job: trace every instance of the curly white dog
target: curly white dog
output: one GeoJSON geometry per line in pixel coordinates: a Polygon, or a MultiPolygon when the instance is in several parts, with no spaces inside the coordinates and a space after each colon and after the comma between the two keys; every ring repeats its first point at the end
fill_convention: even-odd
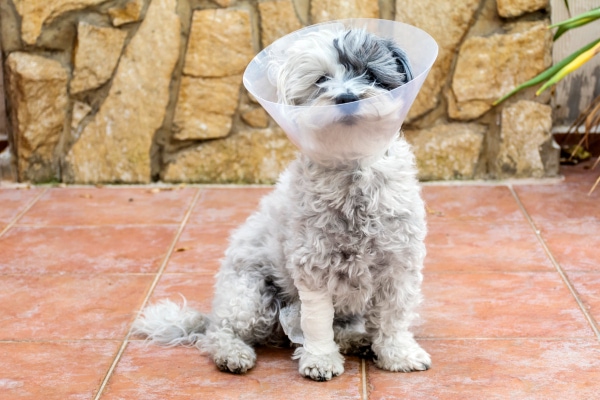
{"type": "MultiPolygon", "coordinates": [[[[406,141],[399,135],[383,155],[367,162],[357,160],[327,165],[301,154],[281,176],[275,190],[263,199],[259,209],[233,235],[217,278],[212,313],[208,316],[169,301],[163,301],[146,308],[136,322],[134,332],[165,345],[194,344],[212,357],[220,370],[243,374],[256,364],[254,345],[285,345],[291,340],[301,345],[295,351],[300,373],[317,381],[328,380],[344,372],[344,354],[372,354],[377,367],[391,371],[427,370],[431,364],[430,357],[417,343],[408,329],[421,298],[422,267],[425,254],[424,240],[426,233],[425,212],[415,171],[414,158],[406,141]]],[[[277,75],[280,101],[294,105],[330,105],[356,103],[350,115],[347,111],[339,116],[341,124],[362,124],[360,100],[392,90],[413,79],[407,56],[390,41],[358,29],[334,33],[320,32],[297,42],[277,75]]]]}

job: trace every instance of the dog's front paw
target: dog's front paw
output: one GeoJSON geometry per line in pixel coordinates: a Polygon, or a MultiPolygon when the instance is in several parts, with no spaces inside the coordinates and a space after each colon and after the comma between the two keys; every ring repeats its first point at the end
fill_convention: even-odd
{"type": "Polygon", "coordinates": [[[253,368],[256,362],[256,354],[253,348],[242,341],[238,339],[236,339],[219,348],[213,355],[213,359],[217,367],[222,371],[238,374],[244,373],[253,368]]]}
{"type": "Polygon", "coordinates": [[[293,359],[299,359],[299,371],[302,376],[310,378],[316,381],[328,381],[344,372],[344,358],[338,351],[323,355],[315,355],[308,352],[302,347],[298,347],[294,353],[293,359]]]}
{"type": "Polygon", "coordinates": [[[431,356],[424,350],[414,341],[403,346],[397,344],[388,346],[375,350],[376,357],[374,361],[377,367],[388,371],[399,372],[424,371],[429,369],[431,365],[431,356]]]}

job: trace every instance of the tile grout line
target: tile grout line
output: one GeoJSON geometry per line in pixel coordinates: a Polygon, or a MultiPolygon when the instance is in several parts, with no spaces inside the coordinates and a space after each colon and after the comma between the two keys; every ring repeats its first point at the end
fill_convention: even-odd
{"type": "Polygon", "coordinates": [[[600,340],[600,331],[596,323],[593,318],[587,310],[570,280],[565,272],[552,253],[550,249],[541,235],[539,230],[535,224],[532,218],[526,210],[519,197],[510,184],[508,187],[522,212],[528,221],[538,241],[542,246],[546,254],[554,266],[556,270],[572,295],[598,340],[600,340]]]}
{"type": "Polygon", "coordinates": [[[364,400],[368,400],[367,380],[366,363],[365,359],[361,357],[361,366],[362,394],[362,399],[364,400]]]}
{"type": "Polygon", "coordinates": [[[48,191],[48,188],[47,188],[43,190],[38,195],[34,197],[26,207],[12,219],[6,227],[0,231],[0,237],[2,237],[8,230],[12,228],[23,215],[32,208],[35,203],[48,191]]]}
{"type": "MultiPolygon", "coordinates": [[[[143,301],[140,310],[145,307],[153,293],[163,273],[179,239],[190,217],[193,210],[203,192],[202,188],[198,188],[184,217],[162,262],[143,301]]],[[[120,347],[102,381],[94,398],[94,400],[99,400],[111,377],[127,346],[132,330],[132,326],[131,326],[122,342],[120,347]]]]}
{"type": "Polygon", "coordinates": [[[170,227],[179,226],[180,223],[162,223],[157,223],[108,223],[86,224],[49,224],[39,223],[33,224],[29,223],[25,223],[15,224],[20,227],[27,228],[49,228],[47,229],[56,228],[65,228],[82,229],[86,228],[93,229],[101,227],[124,228],[152,227],[170,227]]]}
{"type": "Polygon", "coordinates": [[[141,307],[142,309],[146,306],[166,268],[168,262],[172,254],[173,253],[181,235],[188,222],[194,207],[198,202],[201,196],[204,192],[200,187],[192,200],[189,208],[180,224],[180,225],[170,246],[160,266],[144,300],[141,307]]]}

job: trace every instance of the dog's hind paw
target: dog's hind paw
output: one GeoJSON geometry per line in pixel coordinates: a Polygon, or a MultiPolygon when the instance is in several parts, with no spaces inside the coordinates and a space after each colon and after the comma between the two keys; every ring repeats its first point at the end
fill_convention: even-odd
{"type": "Polygon", "coordinates": [[[238,339],[230,343],[230,345],[226,347],[222,347],[213,354],[213,359],[216,365],[221,371],[239,374],[246,373],[249,369],[253,368],[256,362],[256,354],[253,348],[242,341],[238,339]]]}
{"type": "Polygon", "coordinates": [[[400,347],[392,346],[382,349],[378,352],[376,352],[376,357],[374,361],[377,367],[388,371],[399,372],[424,371],[429,369],[431,365],[431,356],[414,341],[408,347],[400,347]]]}
{"type": "Polygon", "coordinates": [[[310,378],[316,381],[328,381],[344,372],[344,358],[339,352],[335,352],[323,355],[315,355],[308,352],[302,347],[298,347],[294,353],[293,359],[299,359],[299,371],[302,376],[310,378]]]}

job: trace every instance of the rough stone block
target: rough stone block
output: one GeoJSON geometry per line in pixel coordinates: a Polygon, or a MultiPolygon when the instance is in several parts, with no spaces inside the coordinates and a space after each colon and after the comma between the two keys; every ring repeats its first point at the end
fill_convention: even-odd
{"type": "Polygon", "coordinates": [[[225,7],[223,8],[229,7],[235,4],[237,0],[212,0],[213,2],[217,4],[221,7],[225,7]]]}
{"type": "Polygon", "coordinates": [[[121,7],[114,7],[108,9],[108,13],[111,19],[111,23],[115,26],[120,26],[124,24],[134,22],[139,20],[141,16],[142,9],[144,4],[144,0],[130,0],[121,7]]]}
{"type": "Polygon", "coordinates": [[[161,177],[164,181],[171,182],[230,183],[274,183],[279,175],[296,155],[296,149],[279,128],[256,130],[244,130],[220,140],[209,141],[174,155],[172,160],[168,162],[161,177]]]}
{"type": "Polygon", "coordinates": [[[252,127],[259,128],[267,128],[269,121],[269,117],[265,110],[261,107],[257,107],[253,109],[243,112],[241,115],[242,120],[252,127]]]}
{"type": "Polygon", "coordinates": [[[97,5],[110,1],[108,0],[13,0],[18,13],[22,18],[21,31],[22,39],[28,44],[34,44],[39,36],[43,25],[52,21],[63,14],[88,7],[93,5],[97,5]]]}
{"type": "Polygon", "coordinates": [[[451,90],[447,92],[448,106],[447,112],[450,117],[456,120],[465,121],[475,120],[491,109],[491,105],[489,100],[474,100],[458,103],[455,98],[451,90]]]}
{"type": "Polygon", "coordinates": [[[18,179],[22,181],[44,182],[58,178],[58,162],[55,150],[65,126],[68,99],[67,94],[68,71],[58,62],[44,57],[14,51],[6,60],[8,87],[8,94],[12,107],[11,119],[17,158],[18,179]]]}
{"type": "Polygon", "coordinates": [[[549,4],[548,0],[497,0],[497,4],[498,14],[502,17],[508,18],[517,17],[524,14],[542,9],[547,8],[549,4]]]}
{"type": "Polygon", "coordinates": [[[336,19],[357,18],[379,18],[379,4],[378,0],[346,0],[342,1],[330,0],[320,0],[318,1],[312,1],[310,11],[313,23],[317,23],[336,19]]]}
{"type": "Polygon", "coordinates": [[[427,180],[473,179],[475,174],[478,161],[481,153],[486,127],[478,124],[452,123],[418,131],[406,131],[406,138],[413,147],[417,162],[419,180],[427,180]]]}
{"type": "Polygon", "coordinates": [[[92,109],[88,104],[79,101],[75,101],[73,105],[71,123],[71,132],[73,137],[78,137],[79,133],[79,126],[82,120],[88,115],[89,115],[92,109]]]}
{"type": "Polygon", "coordinates": [[[84,23],[79,23],[77,31],[77,40],[78,44],[75,52],[73,77],[70,84],[70,89],[72,93],[76,93],[86,90],[97,88],[109,80],[119,59],[127,33],[118,29],[94,26],[84,23]]]}
{"type": "Polygon", "coordinates": [[[108,96],[93,119],[86,125],[78,141],[74,144],[66,158],[65,181],[84,183],[110,182],[145,183],[150,181],[150,151],[154,135],[163,123],[169,98],[169,91],[173,70],[179,56],[180,40],[180,21],[176,11],[177,0],[152,0],[145,18],[123,54],[114,77],[108,96]],[[160,49],[160,62],[157,62],[157,49],[160,49]]]}
{"type": "Polygon", "coordinates": [[[451,66],[459,45],[473,22],[475,14],[479,6],[480,0],[463,0],[459,2],[452,0],[396,0],[396,20],[416,26],[428,32],[436,41],[439,47],[439,53],[436,61],[409,113],[408,120],[415,118],[435,108],[440,103],[440,94],[442,89],[448,81],[451,73],[451,66]]]}
{"type": "Polygon", "coordinates": [[[277,0],[275,1],[269,1],[259,2],[258,6],[261,18],[261,40],[263,48],[266,47],[276,40],[298,29],[302,28],[302,24],[298,18],[293,3],[289,0],[277,0]]]}
{"type": "Polygon", "coordinates": [[[500,135],[501,141],[500,148],[496,164],[499,176],[522,177],[542,177],[546,175],[543,159],[542,151],[548,141],[552,139],[551,133],[552,121],[552,110],[550,106],[531,101],[522,100],[503,108],[501,118],[501,131],[500,135]]]}
{"type": "Polygon", "coordinates": [[[181,85],[174,119],[175,131],[174,137],[179,140],[200,139],[207,139],[223,137],[228,135],[232,125],[232,117],[237,107],[242,79],[241,74],[228,77],[218,78],[205,78],[183,77],[181,85]]]}
{"type": "Polygon", "coordinates": [[[199,77],[220,77],[241,74],[254,55],[250,18],[249,12],[241,9],[221,9],[211,10],[198,10],[193,13],[191,29],[184,66],[184,74],[199,77]]]}
{"type": "Polygon", "coordinates": [[[522,22],[516,24],[512,30],[505,34],[498,34],[487,37],[471,37],[465,40],[459,52],[451,88],[456,101],[456,108],[450,114],[451,118],[466,119],[462,114],[461,107],[469,108],[467,103],[477,102],[481,113],[467,116],[471,118],[479,116],[491,108],[491,103],[520,84],[532,78],[550,66],[551,62],[550,48],[551,34],[545,23],[535,22],[522,22]],[[487,107],[481,107],[482,102],[487,103],[487,107]]]}

